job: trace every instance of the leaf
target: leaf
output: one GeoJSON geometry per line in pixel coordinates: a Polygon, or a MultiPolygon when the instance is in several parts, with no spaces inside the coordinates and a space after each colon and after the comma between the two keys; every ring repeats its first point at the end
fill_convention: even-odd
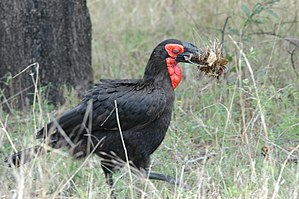
{"type": "Polygon", "coordinates": [[[217,57],[215,53],[210,49],[209,55],[207,61],[208,65],[211,66],[212,66],[217,59],[217,57]]]}
{"type": "Polygon", "coordinates": [[[257,24],[262,24],[263,22],[263,20],[258,18],[259,19],[254,20],[254,23],[257,24]]]}
{"type": "Polygon", "coordinates": [[[225,57],[228,62],[232,62],[233,60],[233,55],[231,55],[227,54],[226,57],[225,57]]]}
{"type": "Polygon", "coordinates": [[[228,60],[223,58],[220,58],[219,65],[222,66],[226,66],[224,65],[228,64],[228,60]]]}
{"type": "Polygon", "coordinates": [[[251,11],[247,5],[243,4],[242,5],[241,7],[244,13],[245,13],[247,17],[250,17],[251,15],[251,11]]]}
{"type": "Polygon", "coordinates": [[[268,9],[270,10],[267,10],[270,16],[272,16],[277,19],[279,19],[279,17],[276,12],[272,11],[274,10],[268,9]]]}
{"type": "Polygon", "coordinates": [[[235,28],[229,27],[228,30],[229,33],[232,34],[239,34],[239,30],[235,28]]]}
{"type": "Polygon", "coordinates": [[[272,5],[278,2],[280,2],[280,0],[272,0],[271,3],[272,5]]]}
{"type": "Polygon", "coordinates": [[[257,3],[254,11],[255,14],[259,14],[264,10],[264,6],[262,4],[258,3],[258,5],[257,3]]]}

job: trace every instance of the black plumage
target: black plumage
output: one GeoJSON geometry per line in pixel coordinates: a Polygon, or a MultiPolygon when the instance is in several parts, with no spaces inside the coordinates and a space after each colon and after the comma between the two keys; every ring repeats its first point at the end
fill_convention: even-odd
{"type": "MultiPolygon", "coordinates": [[[[91,153],[95,153],[102,158],[101,164],[104,171],[108,184],[113,185],[112,174],[114,170],[121,166],[115,163],[112,159],[120,160],[124,161],[129,160],[133,166],[147,174],[149,178],[163,180],[167,181],[171,183],[175,183],[174,179],[168,176],[162,174],[152,173],[147,173],[150,162],[150,155],[156,150],[163,140],[171,120],[174,98],[174,86],[173,81],[179,81],[181,77],[170,78],[170,74],[174,74],[168,67],[177,67],[176,62],[184,62],[183,56],[188,56],[199,51],[193,44],[172,39],[169,39],[159,44],[153,51],[146,66],[143,79],[111,80],[104,80],[88,92],[81,102],[75,107],[66,112],[59,117],[54,119],[43,128],[38,131],[36,137],[39,139],[45,139],[47,144],[54,148],[68,147],[76,158],[81,158],[85,157],[91,153]],[[167,59],[170,59],[174,65],[167,65],[167,59]],[[128,157],[126,159],[123,141],[124,141],[128,157]],[[123,136],[123,140],[121,138],[120,129],[123,136]],[[117,115],[119,119],[118,124],[117,115]]],[[[34,147],[17,153],[7,158],[7,161],[12,165],[18,166],[23,163],[30,161],[30,157],[34,158],[38,154],[46,153],[42,146],[36,146],[34,147]]]]}

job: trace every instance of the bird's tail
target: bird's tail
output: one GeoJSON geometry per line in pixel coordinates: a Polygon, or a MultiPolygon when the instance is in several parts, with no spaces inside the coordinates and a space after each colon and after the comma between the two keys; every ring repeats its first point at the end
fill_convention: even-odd
{"type": "Polygon", "coordinates": [[[26,149],[18,152],[6,158],[5,161],[6,162],[8,163],[10,167],[18,167],[26,163],[31,161],[37,157],[46,153],[46,149],[42,146],[40,145],[36,145],[36,146],[29,148],[26,149]]]}

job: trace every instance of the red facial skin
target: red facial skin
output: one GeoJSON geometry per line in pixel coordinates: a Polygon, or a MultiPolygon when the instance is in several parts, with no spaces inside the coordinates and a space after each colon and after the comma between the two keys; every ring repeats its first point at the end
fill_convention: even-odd
{"type": "Polygon", "coordinates": [[[176,56],[181,53],[184,52],[184,48],[182,45],[176,44],[167,44],[165,47],[165,49],[170,57],[168,58],[166,58],[167,69],[171,80],[173,89],[175,89],[178,85],[180,82],[182,78],[182,73],[181,69],[177,64],[179,63],[175,61],[176,56]]]}

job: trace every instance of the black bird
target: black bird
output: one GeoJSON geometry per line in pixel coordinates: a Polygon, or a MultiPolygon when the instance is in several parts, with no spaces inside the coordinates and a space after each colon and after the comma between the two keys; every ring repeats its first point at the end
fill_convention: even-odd
{"type": "MultiPolygon", "coordinates": [[[[83,158],[92,153],[94,153],[101,157],[101,165],[105,174],[106,181],[111,187],[113,184],[112,175],[115,170],[120,167],[119,160],[129,163],[143,173],[150,179],[154,179],[166,181],[173,184],[177,183],[173,177],[148,171],[150,164],[150,156],[159,146],[164,138],[170,123],[175,96],[174,95],[174,90],[178,85],[182,77],[182,72],[177,62],[187,62],[192,55],[198,53],[198,48],[193,44],[173,39],[169,39],[160,43],[153,51],[146,66],[143,78],[141,79],[104,80],[98,85],[91,89],[79,104],[52,121],[42,128],[37,133],[36,138],[45,140],[46,145],[56,149],[63,147],[68,147],[73,155],[77,158],[83,158]]],[[[48,151],[41,144],[32,148],[26,149],[10,156],[5,160],[12,166],[19,166],[48,151]]]]}

